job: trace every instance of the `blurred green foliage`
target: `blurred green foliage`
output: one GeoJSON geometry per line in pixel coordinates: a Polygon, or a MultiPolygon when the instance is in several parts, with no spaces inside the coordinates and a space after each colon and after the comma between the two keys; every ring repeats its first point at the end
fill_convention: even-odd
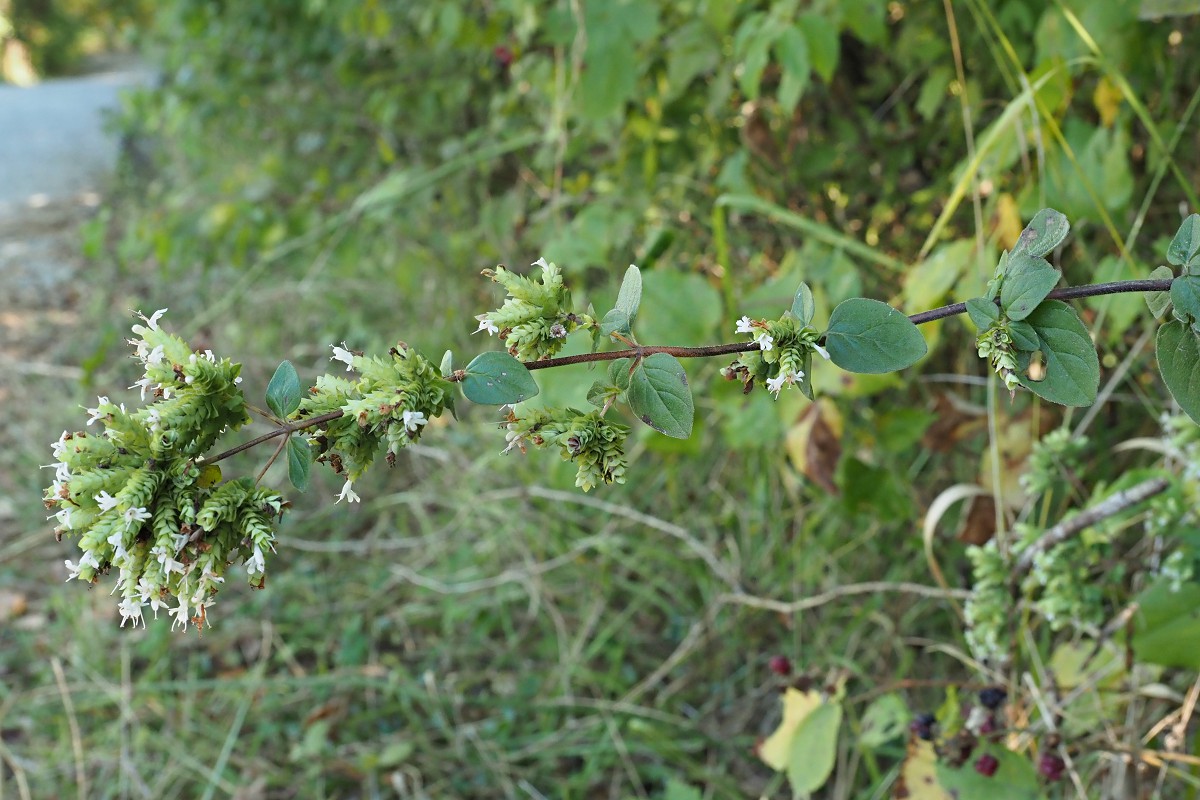
{"type": "MultiPolygon", "coordinates": [[[[86,56],[128,48],[136,30],[142,29],[149,24],[155,4],[152,0],[3,0],[0,4],[0,54],[6,39],[14,39],[24,45],[32,68],[41,77],[50,77],[70,73],[79,69],[86,56]]],[[[1,82],[9,70],[3,68],[0,72],[1,82]]]]}
{"type": "MultiPolygon", "coordinates": [[[[303,378],[326,369],[330,341],[378,352],[402,338],[433,356],[452,347],[460,364],[486,345],[468,335],[496,297],[477,272],[503,262],[518,270],[541,255],[563,267],[575,296],[607,310],[630,261],[643,268],[646,345],[727,342],[739,315],[778,316],[803,278],[813,289],[818,327],[839,300],[866,295],[910,312],[981,294],[998,258],[1036,209],[1051,205],[1070,217],[1075,235],[1051,257],[1072,285],[1148,275],[1187,207],[1197,208],[1193,115],[1200,63],[1196,17],[1140,20],[1137,1],[964,0],[958,3],[496,0],[490,3],[364,0],[163,0],[144,41],[160,84],[128,99],[121,125],[127,138],[127,190],[88,231],[90,248],[116,265],[112,285],[170,313],[230,357],[246,356],[248,386],[287,356],[303,378]]],[[[737,604],[729,593],[791,599],[859,580],[930,581],[919,552],[919,514],[945,486],[965,482],[1011,493],[1002,513],[1051,522],[1092,495],[1074,473],[1035,507],[1022,507],[1017,483],[1034,439],[1062,418],[1025,393],[998,408],[979,385],[940,386],[945,374],[985,374],[965,325],[923,327],[931,356],[904,375],[846,377],[816,365],[817,404],[791,396],[777,402],[716,379],[717,364],[688,364],[699,420],[687,441],[639,431],[629,486],[583,501],[554,493],[574,478],[555,458],[499,459],[500,438],[478,409],[438,434],[446,445],[362,488],[370,516],[332,515],[328,480],[317,474],[279,582],[250,599],[222,596],[213,633],[183,645],[154,630],[122,651],[155,700],[134,749],[150,759],[189,741],[198,762],[159,779],[180,797],[257,780],[284,796],[301,781],[337,797],[402,782],[409,796],[689,796],[684,780],[718,797],[770,793],[781,785],[750,753],[776,706],[767,657],[783,650],[813,676],[835,667],[852,674],[846,730],[856,730],[868,691],[894,683],[915,707],[935,708],[943,692],[906,681],[964,681],[971,668],[918,645],[962,645],[962,621],[943,603],[875,592],[796,614],[737,604]],[[695,557],[716,551],[734,581],[695,557]],[[198,717],[181,696],[211,690],[198,717]]],[[[1136,456],[1107,454],[1119,440],[1152,434],[1166,392],[1133,368],[1094,433],[1087,481],[1103,488],[1136,456]]],[[[1149,316],[1141,302],[1114,296],[1085,305],[1105,371],[1133,352],[1149,316]]],[[[839,750],[839,797],[887,794],[905,751],[894,742],[869,751],[839,750]]],[[[102,633],[79,624],[52,645],[90,654],[89,676],[124,668],[102,633]]],[[[537,375],[546,405],[580,405],[595,374],[557,370],[537,375]]],[[[83,710],[87,730],[119,726],[116,707],[100,699],[83,710]]],[[[996,515],[963,513],[943,523],[969,542],[996,515]]],[[[930,547],[947,570],[966,569],[961,543],[941,536],[930,547]]],[[[1052,634],[1032,620],[1024,640],[1051,649],[1052,634]]],[[[1114,583],[1106,596],[1114,610],[1130,592],[1114,583]]],[[[58,700],[51,687],[36,696],[45,715],[58,700]]]]}

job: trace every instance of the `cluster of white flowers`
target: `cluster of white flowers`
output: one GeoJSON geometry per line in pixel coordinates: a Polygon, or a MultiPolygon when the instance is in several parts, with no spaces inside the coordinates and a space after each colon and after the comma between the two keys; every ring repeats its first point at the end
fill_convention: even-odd
{"type": "Polygon", "coordinates": [[[802,370],[798,370],[780,374],[774,378],[769,378],[766,382],[768,390],[775,394],[777,399],[780,392],[785,385],[794,385],[803,379],[805,374],[802,370]]]}
{"type": "Polygon", "coordinates": [[[762,321],[751,320],[748,316],[744,316],[737,321],[736,333],[743,334],[751,334],[754,340],[762,351],[769,351],[773,348],[774,342],[773,337],[769,334],[768,324],[762,321]]]}

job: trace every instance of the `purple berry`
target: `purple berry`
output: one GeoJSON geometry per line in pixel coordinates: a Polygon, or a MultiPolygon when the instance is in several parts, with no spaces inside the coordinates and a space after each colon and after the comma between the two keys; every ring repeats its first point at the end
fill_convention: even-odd
{"type": "Polygon", "coordinates": [[[770,658],[769,667],[772,672],[782,677],[786,677],[790,675],[792,671],[792,664],[786,656],[781,655],[777,655],[770,658]]]}
{"type": "Polygon", "coordinates": [[[980,691],[979,696],[979,701],[982,706],[989,710],[995,710],[1007,700],[1007,694],[1006,690],[1000,687],[989,687],[980,691]]]}
{"type": "Polygon", "coordinates": [[[934,738],[933,730],[936,724],[936,717],[932,714],[924,713],[916,716],[910,724],[909,729],[914,735],[923,740],[930,741],[934,738]]]}
{"type": "Polygon", "coordinates": [[[1038,771],[1043,777],[1052,782],[1062,779],[1065,769],[1065,763],[1062,758],[1057,755],[1049,753],[1044,753],[1039,757],[1038,767],[1038,771]]]}
{"type": "Polygon", "coordinates": [[[986,777],[993,777],[999,766],[999,762],[997,758],[989,753],[985,753],[978,758],[974,764],[974,769],[980,774],[986,777]]]}

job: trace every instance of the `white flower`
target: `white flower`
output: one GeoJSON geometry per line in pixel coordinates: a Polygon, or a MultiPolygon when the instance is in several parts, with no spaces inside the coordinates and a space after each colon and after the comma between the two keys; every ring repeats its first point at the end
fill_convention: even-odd
{"type": "Polygon", "coordinates": [[[255,543],[251,557],[246,563],[247,573],[252,575],[265,573],[265,564],[264,555],[259,545],[255,543]]]}
{"type": "Polygon", "coordinates": [[[545,257],[541,257],[536,261],[531,264],[531,266],[538,266],[544,269],[548,267],[545,257]]]}
{"type": "Polygon", "coordinates": [[[147,377],[144,377],[127,388],[131,389],[136,388],[140,388],[140,398],[144,401],[147,390],[153,389],[153,383],[151,378],[147,377]]]}
{"type": "Polygon", "coordinates": [[[125,511],[124,516],[126,526],[130,526],[135,522],[139,523],[150,519],[151,515],[145,507],[131,508],[125,511]]]}
{"type": "Polygon", "coordinates": [[[332,361],[341,361],[347,365],[346,371],[351,371],[353,368],[353,361],[354,355],[346,347],[346,342],[342,341],[342,348],[335,345],[330,345],[334,355],[329,359],[332,361]]]}
{"type": "Polygon", "coordinates": [[[225,577],[215,575],[212,570],[212,562],[210,561],[205,564],[200,577],[200,583],[203,584],[206,582],[210,584],[222,583],[225,581],[225,577]]]}
{"type": "MultiPolygon", "coordinates": [[[[149,318],[140,312],[136,312],[137,316],[147,323],[149,330],[158,330],[157,320],[162,317],[164,313],[169,309],[165,308],[155,311],[149,318]]],[[[135,325],[133,330],[136,334],[141,326],[135,325]]]]}
{"type": "Polygon", "coordinates": [[[173,570],[178,572],[182,575],[185,570],[184,564],[172,558],[173,554],[169,552],[166,546],[160,545],[152,549],[151,553],[162,567],[164,576],[169,576],[173,570]]]}
{"type": "Polygon", "coordinates": [[[814,342],[811,346],[813,350],[819,354],[826,360],[830,360],[830,356],[827,350],[823,347],[819,345],[814,342]]]}
{"type": "Polygon", "coordinates": [[[110,495],[106,490],[102,490],[100,494],[94,496],[94,499],[99,506],[102,512],[110,510],[114,508],[118,505],[118,500],[110,495]]]}
{"type": "Polygon", "coordinates": [[[777,398],[786,380],[787,375],[781,374],[776,377],[767,379],[766,383],[768,390],[775,394],[777,398]]]}
{"type": "Polygon", "coordinates": [[[752,320],[748,316],[744,316],[739,319],[737,324],[736,333],[754,333],[754,325],[752,320]]]}
{"type": "Polygon", "coordinates": [[[471,333],[477,333],[481,331],[487,331],[491,335],[498,333],[499,329],[497,325],[490,320],[489,316],[486,314],[475,315],[475,319],[479,321],[479,327],[471,333]]]}
{"type": "Polygon", "coordinates": [[[71,523],[72,509],[69,507],[64,507],[47,519],[53,518],[56,519],[61,527],[67,530],[71,529],[71,523]]]}
{"type": "Polygon", "coordinates": [[[349,503],[360,502],[360,498],[352,489],[352,480],[347,480],[342,489],[335,504],[341,502],[344,498],[349,503]]]}
{"type": "Polygon", "coordinates": [[[422,426],[426,425],[428,421],[423,412],[415,412],[407,410],[403,412],[403,420],[406,430],[411,431],[416,431],[422,426]]]}
{"type": "Polygon", "coordinates": [[[773,347],[774,339],[765,329],[755,333],[754,338],[762,351],[770,351],[773,347]]]}
{"type": "Polygon", "coordinates": [[[106,396],[98,396],[98,406],[95,408],[85,409],[90,416],[90,417],[86,424],[89,426],[94,422],[103,418],[105,413],[100,410],[100,407],[109,403],[109,398],[106,396]]]}
{"type": "Polygon", "coordinates": [[[509,430],[506,434],[507,447],[501,453],[501,455],[506,454],[516,447],[523,453],[527,452],[524,443],[525,436],[516,430],[509,430]]]}
{"type": "Polygon", "coordinates": [[[69,560],[65,560],[64,563],[70,574],[66,581],[79,578],[81,570],[85,568],[90,568],[94,571],[99,569],[99,563],[97,558],[94,553],[89,551],[85,553],[77,564],[69,560]]]}
{"type": "Polygon", "coordinates": [[[148,366],[155,366],[161,363],[164,359],[164,350],[162,345],[157,345],[154,349],[149,352],[145,359],[145,364],[148,366]]]}
{"type": "Polygon", "coordinates": [[[145,621],[142,614],[142,603],[133,597],[125,597],[118,606],[118,610],[122,617],[121,627],[123,628],[126,622],[132,620],[134,629],[140,621],[145,628],[145,621]]]}
{"type": "Polygon", "coordinates": [[[61,462],[67,450],[67,439],[68,433],[64,430],[57,441],[52,446],[53,455],[55,459],[61,462]]]}
{"type": "Polygon", "coordinates": [[[128,553],[124,546],[124,531],[118,530],[111,534],[106,540],[114,549],[114,561],[123,561],[128,557],[128,553]]]}
{"type": "Polygon", "coordinates": [[[213,363],[216,361],[214,353],[211,349],[205,349],[203,355],[204,353],[204,358],[213,363]]]}
{"type": "Polygon", "coordinates": [[[183,594],[180,594],[177,599],[179,600],[179,607],[169,610],[170,615],[176,618],[172,625],[172,630],[175,630],[176,626],[181,626],[185,631],[189,623],[189,608],[187,600],[183,594]]]}
{"type": "Polygon", "coordinates": [[[79,578],[80,571],[83,565],[75,563],[67,558],[64,562],[65,566],[69,572],[69,575],[66,581],[79,578]]]}
{"type": "Polygon", "coordinates": [[[239,385],[242,381],[243,380],[241,376],[239,376],[234,379],[234,383],[235,385],[239,385]]]}
{"type": "Polygon", "coordinates": [[[147,409],[146,414],[146,422],[149,429],[153,432],[157,431],[161,423],[161,417],[158,409],[152,406],[147,409]]]}

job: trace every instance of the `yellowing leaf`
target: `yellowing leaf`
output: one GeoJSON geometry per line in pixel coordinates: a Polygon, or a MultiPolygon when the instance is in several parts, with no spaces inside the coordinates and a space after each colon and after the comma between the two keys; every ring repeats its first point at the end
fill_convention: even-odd
{"type": "Polygon", "coordinates": [[[937,779],[937,758],[932,742],[914,738],[908,744],[906,758],[902,766],[899,780],[894,784],[892,797],[910,800],[951,800],[951,795],[942,788],[937,779]]]}
{"type": "Polygon", "coordinates": [[[222,478],[222,472],[220,467],[215,464],[210,464],[202,467],[199,475],[197,479],[197,485],[202,488],[210,487],[219,483],[222,478]]]}
{"type": "Polygon", "coordinates": [[[1098,82],[1093,94],[1093,103],[1100,116],[1103,127],[1111,127],[1115,121],[1121,104],[1123,100],[1123,95],[1119,87],[1105,75],[1098,82]]]}
{"type": "Polygon", "coordinates": [[[842,452],[841,443],[843,421],[835,403],[827,398],[822,397],[806,408],[799,418],[786,432],[785,449],[794,468],[827,491],[837,493],[837,488],[834,479],[842,452]]]}
{"type": "Polygon", "coordinates": [[[784,771],[788,765],[792,742],[799,727],[811,713],[825,702],[820,692],[816,691],[803,692],[789,687],[783,695],[783,718],[778,728],[763,742],[758,751],[759,758],[776,771],[784,771]]]}

